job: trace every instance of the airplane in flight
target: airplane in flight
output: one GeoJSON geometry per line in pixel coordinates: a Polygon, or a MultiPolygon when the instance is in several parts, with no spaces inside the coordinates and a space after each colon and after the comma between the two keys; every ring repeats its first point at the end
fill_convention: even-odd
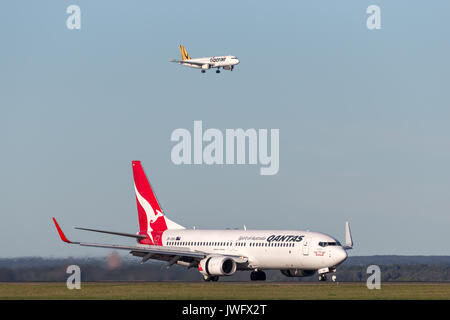
{"type": "Polygon", "coordinates": [[[218,56],[199,58],[191,58],[183,45],[180,45],[181,56],[181,60],[171,59],[170,58],[170,62],[175,62],[181,65],[186,66],[193,68],[201,69],[201,72],[204,73],[209,69],[213,68],[217,68],[216,73],[220,73],[220,68],[232,71],[235,65],[239,64],[239,59],[235,56],[230,55],[224,56],[218,56]]]}
{"type": "Polygon", "coordinates": [[[128,233],[76,227],[75,229],[97,232],[133,238],[137,241],[137,245],[125,245],[103,244],[71,241],[66,237],[55,218],[53,220],[60,237],[66,243],[89,247],[96,247],[127,250],[134,256],[141,258],[141,263],[154,259],[167,262],[169,267],[176,264],[190,268],[198,268],[205,281],[216,281],[222,276],[232,276],[236,271],[251,270],[250,280],[266,280],[265,270],[280,270],[282,274],[288,277],[300,277],[313,276],[317,271],[320,281],[327,281],[327,274],[332,274],[331,281],[336,281],[335,268],[347,259],[347,249],[352,249],[353,243],[349,223],[346,221],[345,234],[345,246],[336,239],[323,233],[297,230],[247,230],[244,226],[244,230],[209,230],[187,229],[171,220],[164,214],[146,176],[140,161],[132,161],[132,168],[134,180],[134,187],[138,213],[139,233],[128,233]]]}

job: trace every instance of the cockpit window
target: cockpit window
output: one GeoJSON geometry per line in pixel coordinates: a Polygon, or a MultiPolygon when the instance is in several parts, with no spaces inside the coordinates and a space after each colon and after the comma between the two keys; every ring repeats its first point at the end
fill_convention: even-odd
{"type": "Polygon", "coordinates": [[[341,244],[337,241],[335,242],[321,242],[317,243],[320,244],[318,245],[322,247],[333,246],[341,246],[341,244]]]}

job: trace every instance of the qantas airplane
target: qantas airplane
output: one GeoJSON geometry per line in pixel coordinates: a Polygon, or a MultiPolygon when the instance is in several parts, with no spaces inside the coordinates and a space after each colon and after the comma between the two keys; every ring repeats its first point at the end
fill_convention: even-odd
{"type": "Polygon", "coordinates": [[[240,61],[237,57],[229,55],[227,56],[218,56],[199,58],[191,58],[187,52],[183,45],[180,45],[181,56],[181,60],[170,59],[170,62],[176,62],[184,66],[200,69],[202,73],[211,68],[217,68],[216,73],[220,73],[221,66],[224,70],[233,70],[235,65],[239,64],[240,61]]]}
{"type": "Polygon", "coordinates": [[[251,280],[266,280],[265,270],[280,270],[282,274],[288,277],[302,277],[311,276],[318,272],[320,281],[327,281],[327,274],[332,274],[332,280],[336,281],[335,271],[337,266],[341,264],[347,257],[346,249],[352,249],[353,243],[348,221],[345,226],[346,242],[343,247],[335,238],[328,235],[316,232],[296,230],[246,230],[209,230],[187,229],[169,219],[164,214],[145,174],[140,161],[132,161],[132,167],[134,179],[134,187],[137,205],[139,230],[136,234],[75,227],[77,229],[134,238],[138,241],[136,246],[103,244],[70,241],[65,235],[55,219],[53,220],[61,240],[67,243],[83,246],[129,250],[131,255],[140,257],[142,264],[150,259],[154,259],[167,262],[169,266],[176,264],[190,268],[196,267],[203,276],[205,281],[217,281],[220,276],[229,276],[240,270],[251,270],[251,280]]]}

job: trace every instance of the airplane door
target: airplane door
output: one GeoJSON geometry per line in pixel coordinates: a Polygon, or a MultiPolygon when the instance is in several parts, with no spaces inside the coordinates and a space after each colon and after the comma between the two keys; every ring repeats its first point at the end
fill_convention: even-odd
{"type": "Polygon", "coordinates": [[[303,254],[304,256],[308,256],[309,254],[310,241],[310,237],[305,237],[303,240],[303,254]]]}

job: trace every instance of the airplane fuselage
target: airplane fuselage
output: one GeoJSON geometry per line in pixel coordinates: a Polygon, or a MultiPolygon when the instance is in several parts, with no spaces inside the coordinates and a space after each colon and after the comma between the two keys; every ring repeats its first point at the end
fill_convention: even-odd
{"type": "Polygon", "coordinates": [[[214,255],[222,256],[227,255],[247,257],[248,261],[246,269],[290,269],[315,270],[326,268],[333,268],[342,263],[347,257],[347,253],[336,239],[322,233],[294,230],[195,230],[181,229],[179,230],[167,230],[163,232],[161,240],[162,246],[177,247],[194,251],[199,251],[214,255]]]}
{"type": "Polygon", "coordinates": [[[202,69],[231,67],[239,64],[239,60],[234,56],[214,56],[212,57],[195,58],[188,60],[184,60],[180,62],[181,65],[188,66],[194,68],[202,69]]]}

